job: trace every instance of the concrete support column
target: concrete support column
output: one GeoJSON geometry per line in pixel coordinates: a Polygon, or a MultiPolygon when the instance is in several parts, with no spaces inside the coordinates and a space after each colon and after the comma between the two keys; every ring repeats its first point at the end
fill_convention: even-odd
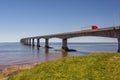
{"type": "Polygon", "coordinates": [[[31,39],[29,39],[29,45],[31,45],[31,39]]]}
{"type": "Polygon", "coordinates": [[[29,45],[29,39],[27,39],[27,45],[29,45]]]}
{"type": "Polygon", "coordinates": [[[27,40],[25,38],[25,45],[27,45],[27,40]]]}
{"type": "Polygon", "coordinates": [[[26,45],[26,40],[24,40],[24,45],[26,45]]]}
{"type": "Polygon", "coordinates": [[[20,41],[23,45],[24,44],[24,40],[23,39],[20,41]]]}
{"type": "Polygon", "coordinates": [[[25,40],[23,38],[22,43],[23,44],[25,44],[25,40]]]}
{"type": "Polygon", "coordinates": [[[37,40],[37,47],[40,47],[39,37],[37,40]]]}
{"type": "Polygon", "coordinates": [[[48,48],[49,48],[49,39],[45,39],[45,47],[48,48]]]}
{"type": "Polygon", "coordinates": [[[20,42],[21,43],[24,41],[21,39],[20,42]]]}
{"type": "Polygon", "coordinates": [[[118,38],[118,52],[120,52],[120,38],[118,38]]]}
{"type": "Polygon", "coordinates": [[[26,39],[25,42],[26,45],[28,45],[28,39],[26,39]]]}
{"type": "Polygon", "coordinates": [[[32,46],[36,45],[34,43],[34,37],[32,40],[32,46]]]}
{"type": "Polygon", "coordinates": [[[25,38],[24,43],[26,46],[26,40],[25,38]]]}
{"type": "Polygon", "coordinates": [[[25,44],[25,40],[26,39],[22,40],[22,44],[26,45],[25,44]]]}
{"type": "Polygon", "coordinates": [[[69,50],[67,44],[67,38],[63,38],[65,39],[62,39],[62,49],[66,50],[67,52],[69,50]]]}

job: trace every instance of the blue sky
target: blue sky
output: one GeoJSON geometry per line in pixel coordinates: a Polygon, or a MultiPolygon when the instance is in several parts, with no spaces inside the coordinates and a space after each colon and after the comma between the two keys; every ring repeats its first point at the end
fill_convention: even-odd
{"type": "MultiPolygon", "coordinates": [[[[25,37],[34,36],[51,34],[58,33],[66,32],[75,31],[81,30],[81,27],[93,25],[96,25],[100,27],[101,28],[105,27],[116,26],[120,25],[120,0],[0,0],[0,42],[18,42],[21,38],[25,37]]],[[[116,39],[108,38],[103,38],[95,37],[97,38],[89,37],[79,37],[81,38],[77,38],[69,40],[70,41],[75,41],[80,42],[84,41],[86,42],[88,41],[93,42],[91,41],[105,42],[109,41],[112,42],[117,41],[116,39]]],[[[59,39],[54,39],[50,41],[59,41],[59,39]]]]}

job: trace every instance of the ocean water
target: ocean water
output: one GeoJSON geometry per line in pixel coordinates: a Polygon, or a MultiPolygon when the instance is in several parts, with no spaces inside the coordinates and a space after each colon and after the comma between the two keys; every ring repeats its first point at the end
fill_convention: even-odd
{"type": "MultiPolygon", "coordinates": [[[[74,49],[78,51],[74,52],[67,52],[53,51],[56,49],[61,49],[61,43],[50,43],[50,46],[53,48],[47,49],[43,47],[37,48],[36,46],[34,47],[26,46],[19,43],[0,43],[0,69],[4,69],[3,68],[8,66],[11,65],[16,65],[27,64],[31,64],[35,63],[44,62],[57,59],[69,56],[73,56],[84,55],[91,53],[98,52],[117,52],[117,45],[118,47],[117,43],[68,43],[68,47],[71,49],[74,49]]],[[[44,46],[44,43],[41,43],[41,46],[44,46]]]]}

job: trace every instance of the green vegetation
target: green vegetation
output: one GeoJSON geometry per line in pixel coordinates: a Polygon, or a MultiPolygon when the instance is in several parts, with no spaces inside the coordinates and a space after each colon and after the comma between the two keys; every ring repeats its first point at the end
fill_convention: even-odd
{"type": "Polygon", "coordinates": [[[81,56],[69,57],[57,60],[44,63],[36,65],[32,69],[28,70],[24,70],[17,73],[12,74],[9,78],[9,80],[120,80],[120,53],[100,53],[102,54],[96,53],[98,54],[91,54],[83,56],[81,56]]]}

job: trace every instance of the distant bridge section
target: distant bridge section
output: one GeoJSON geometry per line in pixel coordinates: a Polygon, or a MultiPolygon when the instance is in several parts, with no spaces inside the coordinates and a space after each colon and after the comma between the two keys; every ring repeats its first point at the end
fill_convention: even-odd
{"type": "Polygon", "coordinates": [[[75,37],[86,36],[95,36],[106,37],[117,38],[118,42],[118,52],[120,52],[120,26],[115,26],[117,27],[112,27],[104,28],[93,30],[86,30],[78,31],[70,32],[55,34],[41,36],[37,36],[24,38],[20,40],[21,43],[26,45],[30,45],[34,46],[35,45],[34,40],[37,39],[37,47],[40,47],[40,42],[39,42],[41,38],[44,38],[45,40],[45,47],[49,47],[49,39],[52,38],[58,38],[62,39],[62,49],[67,50],[65,51],[69,51],[69,49],[67,45],[67,39],[75,37]]]}

